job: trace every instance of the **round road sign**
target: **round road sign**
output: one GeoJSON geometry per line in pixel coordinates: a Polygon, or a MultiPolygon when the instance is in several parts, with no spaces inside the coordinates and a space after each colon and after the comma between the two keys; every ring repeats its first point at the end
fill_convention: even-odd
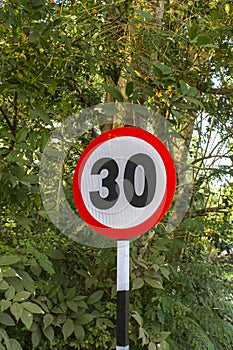
{"type": "Polygon", "coordinates": [[[156,137],[143,129],[132,127],[124,127],[110,130],[100,135],[87,146],[78,161],[73,178],[73,193],[76,206],[80,215],[86,223],[99,233],[112,238],[125,239],[145,233],[157,223],[164,216],[170,205],[174,195],[176,180],[176,173],[173,159],[164,144],[156,137]]]}

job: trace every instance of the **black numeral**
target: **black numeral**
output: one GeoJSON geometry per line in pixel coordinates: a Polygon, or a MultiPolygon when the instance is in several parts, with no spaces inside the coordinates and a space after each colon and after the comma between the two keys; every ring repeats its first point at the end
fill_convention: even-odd
{"type": "MultiPolygon", "coordinates": [[[[124,190],[126,198],[131,205],[138,208],[145,207],[151,203],[155,192],[156,184],[156,170],[153,161],[147,154],[140,153],[133,156],[127,161],[124,174],[124,190]],[[144,171],[144,188],[142,194],[137,194],[135,187],[135,174],[138,166],[142,166],[144,171]]],[[[117,163],[112,159],[107,157],[98,160],[94,165],[91,171],[92,176],[100,174],[102,170],[106,169],[108,173],[106,177],[102,179],[102,187],[107,188],[108,192],[107,196],[103,198],[100,194],[100,191],[94,191],[90,192],[90,198],[95,207],[99,209],[108,209],[114,206],[118,199],[120,194],[119,186],[116,181],[119,173],[119,169],[117,163]]]]}
{"type": "Polygon", "coordinates": [[[125,181],[124,182],[124,189],[125,195],[130,204],[135,207],[144,207],[148,205],[152,200],[154,195],[156,184],[156,172],[154,164],[151,158],[148,155],[140,153],[142,154],[137,154],[131,157],[128,161],[126,165],[124,177],[125,181]],[[141,195],[137,195],[135,188],[135,174],[136,168],[140,165],[143,167],[145,176],[144,183],[144,190],[141,195]]]}
{"type": "Polygon", "coordinates": [[[99,160],[94,164],[94,165],[91,172],[92,175],[100,174],[102,170],[107,169],[108,173],[107,177],[103,178],[102,181],[102,187],[104,187],[108,189],[108,193],[107,197],[101,197],[99,191],[96,191],[90,192],[90,197],[92,202],[96,208],[101,209],[107,209],[111,208],[115,204],[118,199],[119,195],[119,187],[116,181],[115,181],[119,173],[119,169],[117,164],[113,159],[109,158],[103,158],[99,160]]]}

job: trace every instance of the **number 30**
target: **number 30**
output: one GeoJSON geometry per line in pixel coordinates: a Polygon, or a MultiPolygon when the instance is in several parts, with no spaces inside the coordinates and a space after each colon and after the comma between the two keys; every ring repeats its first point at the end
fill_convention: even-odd
{"type": "MultiPolygon", "coordinates": [[[[155,192],[156,184],[156,169],[153,160],[147,155],[143,153],[139,153],[134,155],[127,161],[124,172],[124,191],[127,201],[133,206],[139,208],[145,207],[151,203],[155,192]],[[138,166],[142,166],[144,170],[144,189],[141,195],[137,195],[135,188],[135,171],[138,166]]],[[[91,171],[91,175],[95,175],[100,174],[103,169],[107,169],[108,173],[107,177],[102,179],[102,187],[108,188],[108,195],[104,198],[101,196],[99,191],[90,191],[90,197],[92,202],[95,207],[102,210],[111,208],[115,205],[120,195],[120,189],[116,180],[119,173],[119,167],[114,159],[106,157],[98,160],[93,166],[91,171]]]]}

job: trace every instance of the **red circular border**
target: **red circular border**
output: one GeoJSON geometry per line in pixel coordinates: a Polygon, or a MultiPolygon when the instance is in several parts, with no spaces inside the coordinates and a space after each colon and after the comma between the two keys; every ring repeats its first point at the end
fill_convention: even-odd
{"type": "Polygon", "coordinates": [[[160,221],[167,211],[173,199],[176,185],[176,172],[174,163],[170,153],[162,142],[155,136],[143,129],[132,127],[122,127],[120,128],[112,129],[102,134],[92,141],[86,148],[81,155],[77,163],[73,179],[73,185],[72,183],[74,201],[80,215],[87,224],[97,232],[105,236],[118,239],[126,239],[143,234],[153,227],[157,223],[160,221]],[[83,170],[86,162],[92,152],[104,142],[116,137],[123,137],[125,136],[130,136],[139,138],[150,144],[159,154],[164,164],[166,171],[166,181],[167,187],[162,201],[154,213],[144,222],[135,226],[128,228],[114,228],[106,226],[101,223],[94,218],[87,209],[84,203],[81,191],[81,179],[83,170]]]}

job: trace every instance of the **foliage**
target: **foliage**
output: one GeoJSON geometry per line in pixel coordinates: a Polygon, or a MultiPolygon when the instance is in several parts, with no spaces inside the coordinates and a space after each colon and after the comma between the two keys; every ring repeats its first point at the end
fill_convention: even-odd
{"type": "MultiPolygon", "coordinates": [[[[233,345],[232,294],[232,190],[232,128],[232,7],[228,0],[204,2],[191,0],[187,2],[161,0],[156,2],[132,1],[19,0],[15,1],[0,1],[1,68],[0,73],[0,194],[1,207],[0,274],[0,349],[115,349],[115,309],[116,287],[115,250],[100,250],[87,248],[73,243],[56,231],[48,220],[42,206],[39,192],[38,173],[41,154],[52,131],[67,117],[76,111],[101,102],[115,100],[142,104],[155,109],[172,123],[176,131],[180,132],[190,152],[194,189],[188,213],[182,223],[171,233],[164,236],[163,222],[131,245],[130,346],[132,350],[207,349],[231,350],[233,345]]],[[[70,176],[74,168],[74,161],[95,134],[91,129],[71,151],[64,168],[64,178],[66,182],[66,195],[70,199],[70,176]]]]}
{"type": "MultiPolygon", "coordinates": [[[[70,250],[67,246],[66,259],[62,252],[57,249],[47,250],[46,255],[41,252],[41,257],[46,258],[54,269],[52,273],[43,268],[42,259],[37,263],[33,263],[25,256],[4,255],[0,260],[1,268],[1,316],[0,314],[2,348],[13,349],[16,345],[20,348],[43,348],[48,344],[53,344],[53,349],[62,348],[93,349],[98,347],[109,349],[109,344],[112,340],[114,324],[112,319],[115,315],[115,306],[111,300],[115,295],[115,290],[109,282],[98,280],[99,274],[103,272],[103,267],[92,273],[86,269],[87,252],[79,251],[79,259],[75,261],[76,250],[69,259],[70,250]],[[30,274],[15,267],[22,260],[30,274]],[[105,304],[102,297],[110,290],[105,304]],[[74,271],[76,276],[72,278],[74,271]]],[[[94,266],[89,266],[92,271],[94,266]]]]}
{"type": "MultiPolygon", "coordinates": [[[[189,349],[230,349],[232,345],[232,326],[232,298],[233,300],[231,282],[232,270],[231,265],[224,260],[219,260],[216,258],[208,263],[200,257],[200,253],[195,253],[200,259],[194,260],[190,260],[186,253],[180,261],[172,264],[168,263],[171,257],[170,249],[174,247],[174,243],[166,239],[157,239],[152,241],[146,253],[144,264],[147,260],[147,265],[140,271],[136,262],[134,266],[135,276],[135,280],[142,279],[143,285],[135,284],[140,290],[137,294],[134,307],[133,315],[139,326],[139,337],[142,338],[142,344],[161,343],[166,349],[186,349],[188,344],[189,349]],[[149,281],[150,288],[143,287],[145,281],[148,283],[147,276],[148,274],[158,281],[163,280],[162,286],[155,286],[149,281]],[[157,272],[155,276],[155,269],[157,272]]],[[[138,263],[141,265],[141,259],[138,263]]]]}

